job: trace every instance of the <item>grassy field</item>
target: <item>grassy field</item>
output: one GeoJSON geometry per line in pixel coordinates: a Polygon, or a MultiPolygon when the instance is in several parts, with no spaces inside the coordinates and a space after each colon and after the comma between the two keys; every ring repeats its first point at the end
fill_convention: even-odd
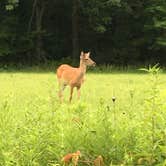
{"type": "Polygon", "coordinates": [[[0,72],[0,166],[53,166],[64,165],[61,161],[62,157],[66,154],[80,150],[81,156],[79,166],[91,165],[97,156],[101,155],[106,166],[117,165],[155,165],[162,166],[166,165],[166,105],[165,101],[166,97],[166,74],[155,75],[136,73],[120,73],[116,72],[112,73],[88,73],[84,84],[81,90],[81,100],[77,102],[77,97],[75,92],[71,105],[68,101],[69,95],[69,88],[66,88],[64,93],[65,99],[64,103],[60,104],[57,97],[58,86],[55,73],[51,72],[44,73],[26,72],[0,72]],[[112,97],[116,98],[115,102],[112,101],[112,97]]]}

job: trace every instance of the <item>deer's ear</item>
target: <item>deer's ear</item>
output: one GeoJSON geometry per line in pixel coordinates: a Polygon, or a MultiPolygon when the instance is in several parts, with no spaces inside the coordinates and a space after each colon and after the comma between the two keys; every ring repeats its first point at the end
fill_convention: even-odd
{"type": "Polygon", "coordinates": [[[88,58],[90,56],[90,52],[88,52],[87,54],[88,58]]]}
{"type": "Polygon", "coordinates": [[[80,58],[83,58],[84,54],[83,50],[82,52],[81,50],[80,58]]]}

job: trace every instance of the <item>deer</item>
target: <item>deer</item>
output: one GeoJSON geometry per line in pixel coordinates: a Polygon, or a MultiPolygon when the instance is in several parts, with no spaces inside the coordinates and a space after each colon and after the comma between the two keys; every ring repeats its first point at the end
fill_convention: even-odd
{"type": "Polygon", "coordinates": [[[71,103],[73,92],[73,90],[76,86],[77,90],[77,95],[78,101],[80,98],[80,89],[85,79],[86,69],[87,71],[87,66],[95,66],[96,64],[90,57],[90,52],[86,53],[85,54],[82,50],[81,52],[80,57],[80,63],[79,67],[73,67],[67,64],[63,64],[58,67],[57,70],[57,77],[59,85],[59,89],[58,94],[60,101],[63,102],[63,92],[66,86],[70,86],[70,93],[69,102],[71,103]]]}
{"type": "Polygon", "coordinates": [[[79,158],[80,158],[81,154],[79,150],[77,152],[73,153],[69,153],[63,157],[61,161],[66,165],[66,164],[70,164],[71,161],[73,164],[73,166],[77,166],[79,158]]]}

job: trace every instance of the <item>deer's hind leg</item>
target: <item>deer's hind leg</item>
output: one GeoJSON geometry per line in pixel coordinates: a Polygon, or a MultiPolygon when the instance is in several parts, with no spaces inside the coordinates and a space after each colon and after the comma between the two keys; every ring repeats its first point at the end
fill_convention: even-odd
{"type": "Polygon", "coordinates": [[[62,101],[63,103],[63,92],[66,86],[66,85],[62,80],[58,80],[59,82],[59,88],[58,95],[61,103],[62,101]]]}
{"type": "Polygon", "coordinates": [[[80,98],[80,90],[81,86],[78,86],[77,89],[77,97],[79,101],[80,98]]]}

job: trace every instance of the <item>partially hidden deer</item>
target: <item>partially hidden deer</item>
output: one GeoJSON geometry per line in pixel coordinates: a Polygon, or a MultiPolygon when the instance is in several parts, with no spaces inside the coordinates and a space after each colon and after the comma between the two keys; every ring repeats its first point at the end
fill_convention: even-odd
{"type": "Polygon", "coordinates": [[[59,88],[58,95],[60,99],[61,103],[63,100],[63,92],[66,86],[69,85],[70,87],[70,96],[69,100],[71,103],[73,92],[73,90],[76,86],[77,90],[78,100],[80,97],[80,90],[81,86],[84,81],[85,74],[86,72],[87,66],[95,66],[96,64],[90,57],[90,52],[86,53],[85,53],[82,51],[80,55],[80,63],[79,67],[73,67],[69,65],[65,64],[60,65],[57,70],[57,77],[59,84],[59,88]]]}
{"type": "Polygon", "coordinates": [[[70,164],[71,161],[73,164],[73,166],[77,166],[79,158],[81,155],[80,151],[78,151],[74,153],[70,153],[64,156],[61,161],[66,165],[66,164],[70,164]]]}

